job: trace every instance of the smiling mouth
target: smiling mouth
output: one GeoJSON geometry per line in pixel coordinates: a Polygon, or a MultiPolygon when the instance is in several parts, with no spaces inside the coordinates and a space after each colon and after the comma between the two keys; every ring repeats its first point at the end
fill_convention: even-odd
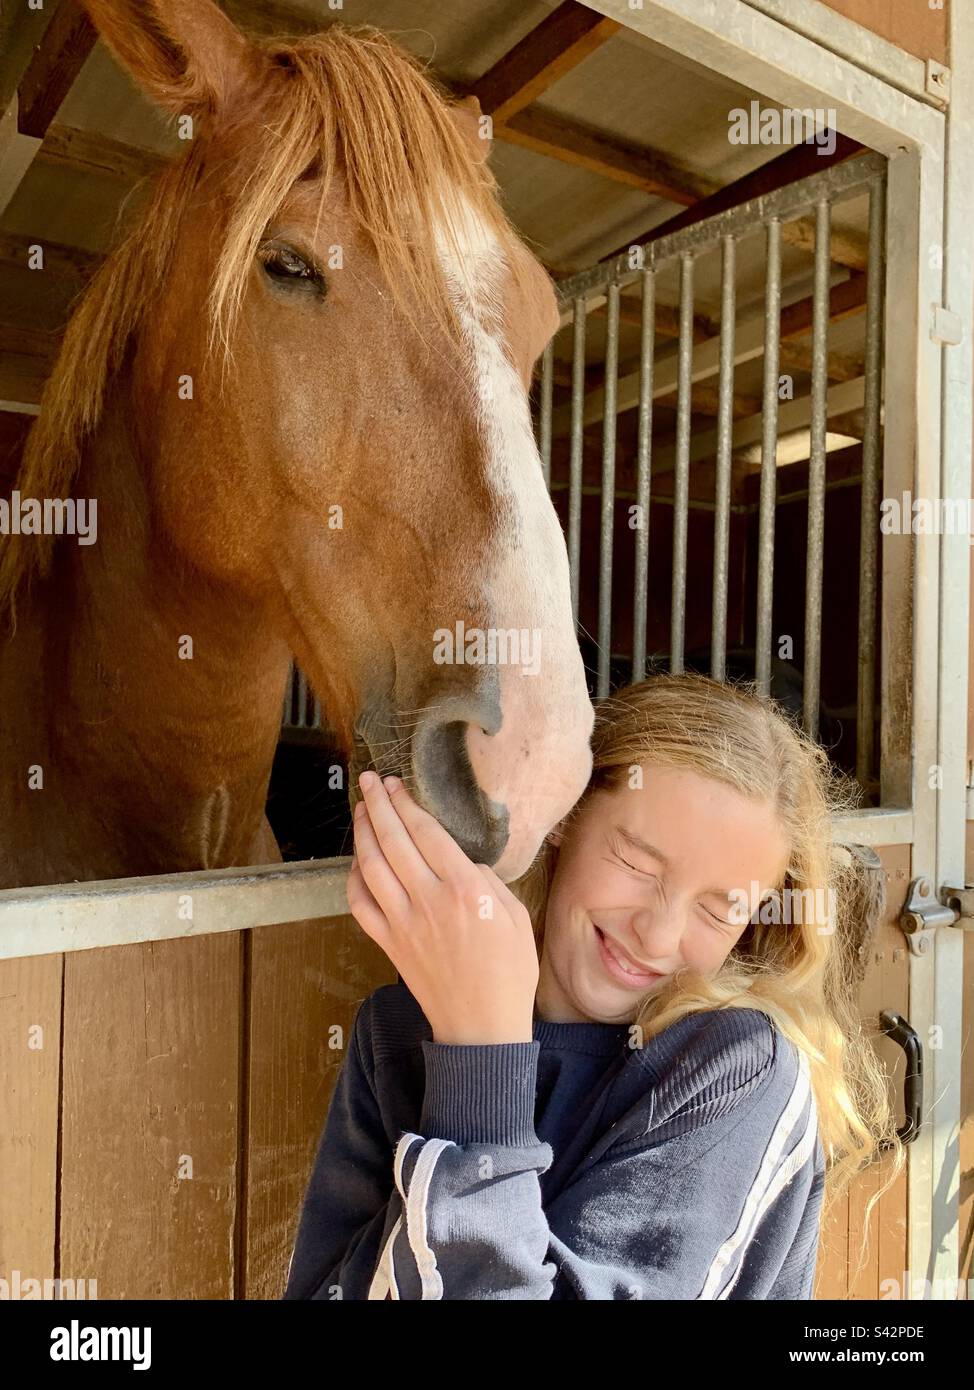
{"type": "Polygon", "coordinates": [[[620,948],[606,936],[604,932],[593,923],[599,944],[600,954],[609,972],[615,978],[631,987],[644,987],[663,977],[660,972],[637,969],[623,956],[620,948]]]}

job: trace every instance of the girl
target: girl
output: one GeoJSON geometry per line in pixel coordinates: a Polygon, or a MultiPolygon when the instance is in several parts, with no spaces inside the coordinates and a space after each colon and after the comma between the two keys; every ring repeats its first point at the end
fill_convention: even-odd
{"type": "Polygon", "coordinates": [[[396,966],[402,982],[378,989],[359,1010],[304,1202],[285,1299],[811,1299],[822,1213],[851,1176],[889,1145],[891,1183],[903,1164],[883,1071],[857,1018],[847,931],[857,872],[832,842],[831,814],[852,804],[821,749],[753,692],[696,675],[663,675],[631,686],[597,706],[591,785],[513,893],[488,867],[473,864],[397,780],[363,773],[348,894],[351,913],[396,966]]]}

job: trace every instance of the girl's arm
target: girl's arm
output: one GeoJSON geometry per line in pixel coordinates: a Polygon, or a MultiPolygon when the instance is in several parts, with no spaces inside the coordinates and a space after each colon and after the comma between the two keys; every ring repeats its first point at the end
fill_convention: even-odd
{"type": "MultiPolygon", "coordinates": [[[[654,1120],[643,1135],[625,1133],[543,1210],[539,1178],[552,1162],[552,1149],[533,1132],[534,1085],[539,1043],[457,1048],[424,1042],[428,1087],[418,1135],[407,1133],[398,1140],[394,1168],[402,1216],[387,1232],[369,1298],[494,1300],[635,1299],[808,1298],[814,1269],[821,1193],[820,1150],[807,1066],[792,1047],[755,1045],[755,1024],[748,1011],[726,1011],[714,1032],[715,1059],[728,1085],[707,1085],[670,1106],[665,1080],[654,1098],[654,1120]],[[749,1076],[740,1070],[742,1046],[755,1058],[749,1076]]],[[[716,1075],[709,1064],[699,1075],[716,1075]]]]}

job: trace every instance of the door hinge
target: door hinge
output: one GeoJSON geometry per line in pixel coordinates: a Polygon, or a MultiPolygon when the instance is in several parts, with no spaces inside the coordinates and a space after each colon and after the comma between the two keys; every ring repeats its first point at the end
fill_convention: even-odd
{"type": "Polygon", "coordinates": [[[943,305],[933,304],[933,310],[930,334],[932,341],[943,346],[951,346],[958,345],[964,340],[963,325],[960,316],[943,305]]]}
{"type": "Polygon", "coordinates": [[[939,897],[935,894],[932,878],[920,877],[911,881],[906,900],[899,919],[901,928],[906,936],[910,952],[918,956],[924,956],[932,950],[934,937],[938,928],[958,926],[974,930],[974,889],[943,888],[939,897]]]}

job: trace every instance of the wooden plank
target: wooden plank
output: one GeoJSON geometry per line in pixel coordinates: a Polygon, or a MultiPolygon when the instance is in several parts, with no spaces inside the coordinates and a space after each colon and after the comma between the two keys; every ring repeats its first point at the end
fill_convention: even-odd
{"type": "MultiPolygon", "coordinates": [[[[7,265],[19,269],[27,269],[32,246],[40,245],[43,249],[44,273],[80,281],[87,281],[100,266],[104,258],[99,254],[80,248],[49,240],[39,235],[31,236],[0,230],[0,265],[7,265]]],[[[0,332],[5,333],[11,331],[12,325],[0,325],[0,332]]]]}
{"type": "Polygon", "coordinates": [[[14,197],[28,169],[39,151],[41,142],[35,138],[21,134],[17,127],[18,102],[15,94],[12,104],[0,116],[0,216],[5,211],[14,197]]]}
{"type": "Polygon", "coordinates": [[[131,184],[156,172],[169,161],[167,157],[151,150],[128,145],[97,133],[71,127],[55,122],[48,128],[37,157],[50,165],[115,177],[131,184]]]}
{"type": "Polygon", "coordinates": [[[382,984],[397,982],[396,969],[350,915],[328,923],[304,922],[253,931],[249,979],[249,1071],[246,1134],[247,1209],[242,1246],[244,1261],[238,1296],[278,1300],[283,1292],[301,1205],[317,1145],[359,1004],[382,984]]]}
{"type": "MultiPolygon", "coordinates": [[[[735,335],[735,366],[756,359],[764,354],[764,315],[762,310],[738,323],[735,335]]],[[[864,309],[865,277],[859,277],[855,284],[837,286],[830,295],[830,317],[834,303],[837,318],[846,317],[864,309]]],[[[693,357],[692,380],[694,384],[718,375],[720,360],[720,337],[713,337],[697,347],[693,357]]],[[[808,333],[811,322],[812,300],[810,297],[782,310],[782,341],[808,333]]],[[[677,357],[672,354],[657,360],[654,376],[654,400],[672,391],[677,386],[678,366],[677,357]]],[[[622,413],[638,406],[640,376],[638,370],[620,376],[617,389],[617,412],[622,413]]],[[[604,389],[598,387],[586,394],[583,416],[585,426],[600,422],[604,413],[604,389]]],[[[555,437],[567,433],[571,422],[571,402],[558,406],[553,413],[552,426],[555,437]]]]}
{"type": "Polygon", "coordinates": [[[65,960],[60,1267],[65,1274],[98,1278],[98,1298],[223,1299],[234,1296],[234,1246],[239,1174],[238,1135],[242,1002],[242,946],[240,933],[225,934],[76,953],[65,960]]]}
{"type": "Polygon", "coordinates": [[[0,1141],[0,1278],[7,1281],[11,1297],[31,1295],[25,1281],[53,1279],[56,1269],[57,1164],[61,1030],[62,955],[0,962],[0,1141]]]}
{"type": "MultiPolygon", "coordinates": [[[[880,1159],[856,1176],[823,1223],[815,1292],[816,1300],[874,1300],[889,1292],[888,1279],[901,1285],[907,1261],[906,1171],[876,1203],[870,1217],[865,1257],[861,1253],[866,1204],[888,1177],[888,1160],[880,1159]]],[[[880,1011],[889,1008],[909,1018],[909,972],[907,944],[897,922],[909,883],[910,845],[885,846],[878,850],[887,878],[887,908],[870,944],[867,965],[859,997],[861,1017],[890,1078],[890,1093],[900,1117],[904,1067],[902,1049],[878,1032],[880,1011]]]]}
{"type": "MultiPolygon", "coordinates": [[[[863,146],[837,133],[835,150],[830,154],[821,152],[818,146],[802,144],[787,151],[734,181],[711,191],[665,222],[629,239],[602,259],[609,260],[628,251],[632,244],[647,245],[671,233],[699,223],[714,215],[776,191],[805,177],[844,162],[862,152],[863,146]]],[[[865,268],[862,260],[863,248],[856,242],[850,249],[847,238],[833,229],[833,260],[856,270],[865,268]],[[843,251],[851,251],[855,265],[843,259],[843,251]]],[[[782,228],[782,237],[787,242],[807,246],[810,233],[814,244],[814,226],[806,218],[806,223],[785,223],[782,228]]],[[[610,168],[603,171],[611,177],[610,168]]]]}
{"type": "Polygon", "coordinates": [[[634,145],[534,108],[521,112],[506,123],[497,134],[506,141],[611,179],[615,182],[682,205],[689,205],[698,201],[710,190],[711,183],[688,170],[681,169],[663,155],[647,147],[634,145]]]}
{"type": "Polygon", "coordinates": [[[471,87],[470,93],[478,98],[482,109],[493,117],[495,132],[517,112],[522,110],[617,32],[621,25],[572,0],[566,0],[517,44],[471,87]]]}
{"type": "MultiPolygon", "coordinates": [[[[823,153],[817,145],[801,144],[768,161],[759,167],[711,193],[708,197],[683,213],[677,214],[652,232],[654,238],[686,228],[756,198],[766,196],[782,188],[849,159],[863,151],[862,145],[836,132],[836,146],[832,154],[823,153]]],[[[612,254],[621,254],[629,248],[627,243],[612,254]]]]}
{"type": "MultiPolygon", "coordinates": [[[[829,304],[829,322],[834,323],[864,311],[866,302],[867,276],[858,273],[830,289],[829,304]]],[[[811,332],[813,320],[814,299],[810,296],[785,307],[781,310],[780,331],[782,340],[798,337],[811,332]]]]}
{"type": "MultiPolygon", "coordinates": [[[[959,1197],[959,1277],[965,1280],[969,1277],[974,1246],[974,932],[964,932],[964,1011],[961,1035],[961,1127],[959,1141],[960,1192],[959,1197]]],[[[974,819],[966,822],[966,884],[974,883],[974,819]]],[[[974,684],[969,689],[974,704],[974,684]]],[[[970,1290],[967,1296],[970,1302],[974,1290],[970,1290]]]]}
{"type": "MultiPolygon", "coordinates": [[[[873,965],[880,977],[879,1006],[893,1010],[910,1020],[909,955],[905,939],[898,925],[898,918],[904,904],[911,874],[912,850],[908,845],[879,849],[887,875],[887,909],[877,943],[882,959],[873,965]]],[[[908,1268],[908,1174],[905,1169],[895,1183],[880,1199],[877,1208],[878,1267],[880,1286],[884,1280],[895,1279],[902,1285],[903,1273],[908,1268]]],[[[902,1121],[902,1096],[905,1065],[902,1049],[888,1039],[882,1038],[876,1044],[879,1055],[887,1063],[898,1115],[902,1121]]]]}
{"type": "Polygon", "coordinates": [[[42,139],[97,41],[97,33],[85,10],[73,0],[61,0],[41,41],[35,50],[19,87],[18,129],[23,134],[42,139]]]}

